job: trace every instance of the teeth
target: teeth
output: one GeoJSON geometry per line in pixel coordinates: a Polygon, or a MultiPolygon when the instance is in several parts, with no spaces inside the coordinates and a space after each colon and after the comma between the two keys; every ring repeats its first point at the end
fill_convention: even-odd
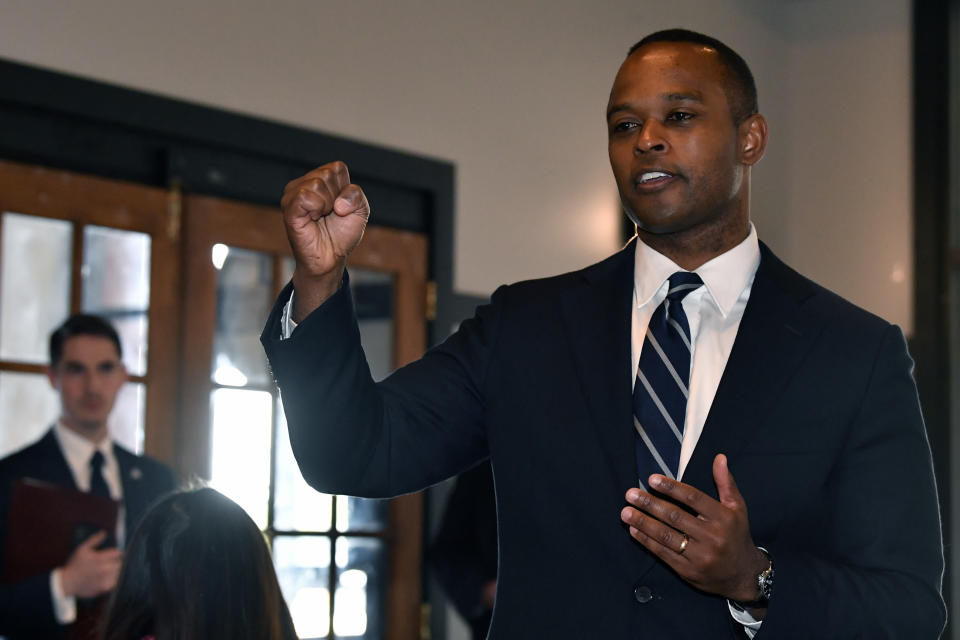
{"type": "Polygon", "coordinates": [[[671,175],[664,172],[656,171],[652,171],[650,172],[646,172],[641,175],[640,180],[641,183],[661,178],[671,177],[669,176],[671,175]]]}

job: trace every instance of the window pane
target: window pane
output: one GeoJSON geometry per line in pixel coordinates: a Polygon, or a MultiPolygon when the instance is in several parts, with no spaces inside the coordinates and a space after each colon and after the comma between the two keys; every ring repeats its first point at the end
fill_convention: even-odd
{"type": "Polygon", "coordinates": [[[59,398],[44,375],[7,372],[0,372],[0,458],[25,446],[40,438],[53,424],[59,413],[59,398]]]}
{"type": "Polygon", "coordinates": [[[144,441],[145,385],[141,383],[128,383],[121,388],[117,396],[113,410],[108,420],[108,427],[113,438],[122,446],[138,454],[143,453],[144,441]]]}
{"type": "Polygon", "coordinates": [[[333,619],[335,638],[379,640],[383,635],[380,612],[384,610],[383,596],[386,584],[386,556],[383,542],[377,539],[341,537],[336,542],[337,585],[334,600],[334,615],[333,619]]]}
{"type": "Polygon", "coordinates": [[[342,532],[347,531],[361,531],[366,532],[386,530],[388,521],[388,500],[358,498],[346,496],[337,496],[337,530],[342,532]]]}
{"type": "Polygon", "coordinates": [[[69,312],[71,248],[72,225],[68,222],[12,213],[4,213],[2,227],[2,261],[0,270],[0,358],[35,363],[48,363],[48,337],[52,330],[66,318],[69,312]]]}
{"type": "Polygon", "coordinates": [[[301,639],[327,637],[330,624],[329,570],[330,558],[330,540],[324,537],[299,537],[277,536],[273,542],[273,556],[280,586],[291,613],[298,635],[301,639]]]}
{"type": "Polygon", "coordinates": [[[214,266],[221,264],[218,270],[216,325],[214,339],[212,374],[215,382],[229,386],[264,385],[270,382],[267,370],[266,358],[258,337],[272,304],[272,258],[267,254],[217,245],[219,253],[214,251],[214,266]]]}
{"type": "Polygon", "coordinates": [[[292,452],[286,422],[281,403],[277,400],[276,459],[275,477],[276,487],[274,501],[274,528],[278,530],[315,531],[327,531],[331,528],[332,508],[332,497],[315,491],[304,481],[292,452]]]}
{"type": "Polygon", "coordinates": [[[88,225],[84,230],[84,251],[82,271],[83,283],[82,309],[86,312],[104,316],[115,325],[121,337],[124,364],[132,374],[142,375],[146,372],[148,320],[150,289],[150,262],[151,240],[149,234],[88,225]]]}
{"type": "Polygon", "coordinates": [[[212,421],[212,442],[211,485],[243,507],[262,530],[267,524],[267,510],[270,480],[270,449],[272,396],[266,392],[231,389],[215,389],[211,395],[212,421]]]}
{"type": "Polygon", "coordinates": [[[381,380],[393,370],[393,323],[392,319],[393,301],[393,277],[391,273],[360,269],[350,269],[351,289],[353,293],[362,343],[372,375],[375,380],[381,380]]]}

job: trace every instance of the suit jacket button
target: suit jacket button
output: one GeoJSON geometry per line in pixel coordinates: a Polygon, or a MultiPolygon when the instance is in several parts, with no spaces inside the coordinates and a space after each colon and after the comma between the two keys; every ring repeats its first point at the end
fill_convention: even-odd
{"type": "Polygon", "coordinates": [[[653,598],[653,593],[651,589],[647,586],[642,585],[638,586],[634,589],[634,596],[637,602],[643,604],[648,602],[653,598]]]}

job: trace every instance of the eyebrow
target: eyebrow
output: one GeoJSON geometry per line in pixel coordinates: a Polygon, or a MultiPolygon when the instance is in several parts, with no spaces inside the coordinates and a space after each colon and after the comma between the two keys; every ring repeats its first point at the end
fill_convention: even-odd
{"type": "MultiPolygon", "coordinates": [[[[703,104],[703,100],[702,96],[699,92],[691,91],[692,92],[673,93],[661,95],[661,100],[666,103],[689,102],[694,102],[699,104],[703,104]]],[[[608,119],[615,113],[623,111],[629,111],[632,107],[632,103],[621,103],[608,107],[607,114],[608,119]]]]}

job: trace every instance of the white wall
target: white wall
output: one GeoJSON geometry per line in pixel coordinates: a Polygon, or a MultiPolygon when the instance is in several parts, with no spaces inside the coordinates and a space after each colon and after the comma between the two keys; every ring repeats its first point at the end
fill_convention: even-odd
{"type": "Polygon", "coordinates": [[[456,288],[465,293],[487,294],[499,283],[573,269],[605,256],[617,247],[618,201],[606,159],[603,111],[610,83],[628,45],[654,29],[680,25],[714,34],[738,49],[753,65],[773,133],[767,156],[755,174],[754,214],[762,237],[797,267],[879,314],[910,328],[909,2],[798,0],[677,0],[667,5],[647,0],[464,3],[418,0],[394,3],[365,0],[343,3],[307,0],[193,2],[0,0],[0,56],[446,159],[457,165],[456,288]]]}
{"type": "Polygon", "coordinates": [[[913,263],[912,186],[912,118],[910,2],[847,1],[787,3],[782,18],[790,45],[790,57],[784,72],[788,75],[790,104],[786,105],[787,187],[785,193],[786,213],[781,220],[787,243],[783,249],[798,269],[855,302],[900,325],[909,334],[912,330],[913,263]]]}
{"type": "Polygon", "coordinates": [[[574,269],[603,257],[618,248],[618,201],[606,158],[604,109],[610,83],[629,45],[652,30],[680,25],[712,34],[735,48],[752,64],[772,133],[767,156],[754,172],[754,217],[762,238],[797,269],[910,331],[912,327],[910,0],[702,0],[510,1],[465,2],[356,0],[346,3],[312,0],[120,1],[0,0],[0,56],[145,90],[253,114],[451,161],[457,166],[455,287],[463,293],[488,294],[498,283],[574,269]]]}

